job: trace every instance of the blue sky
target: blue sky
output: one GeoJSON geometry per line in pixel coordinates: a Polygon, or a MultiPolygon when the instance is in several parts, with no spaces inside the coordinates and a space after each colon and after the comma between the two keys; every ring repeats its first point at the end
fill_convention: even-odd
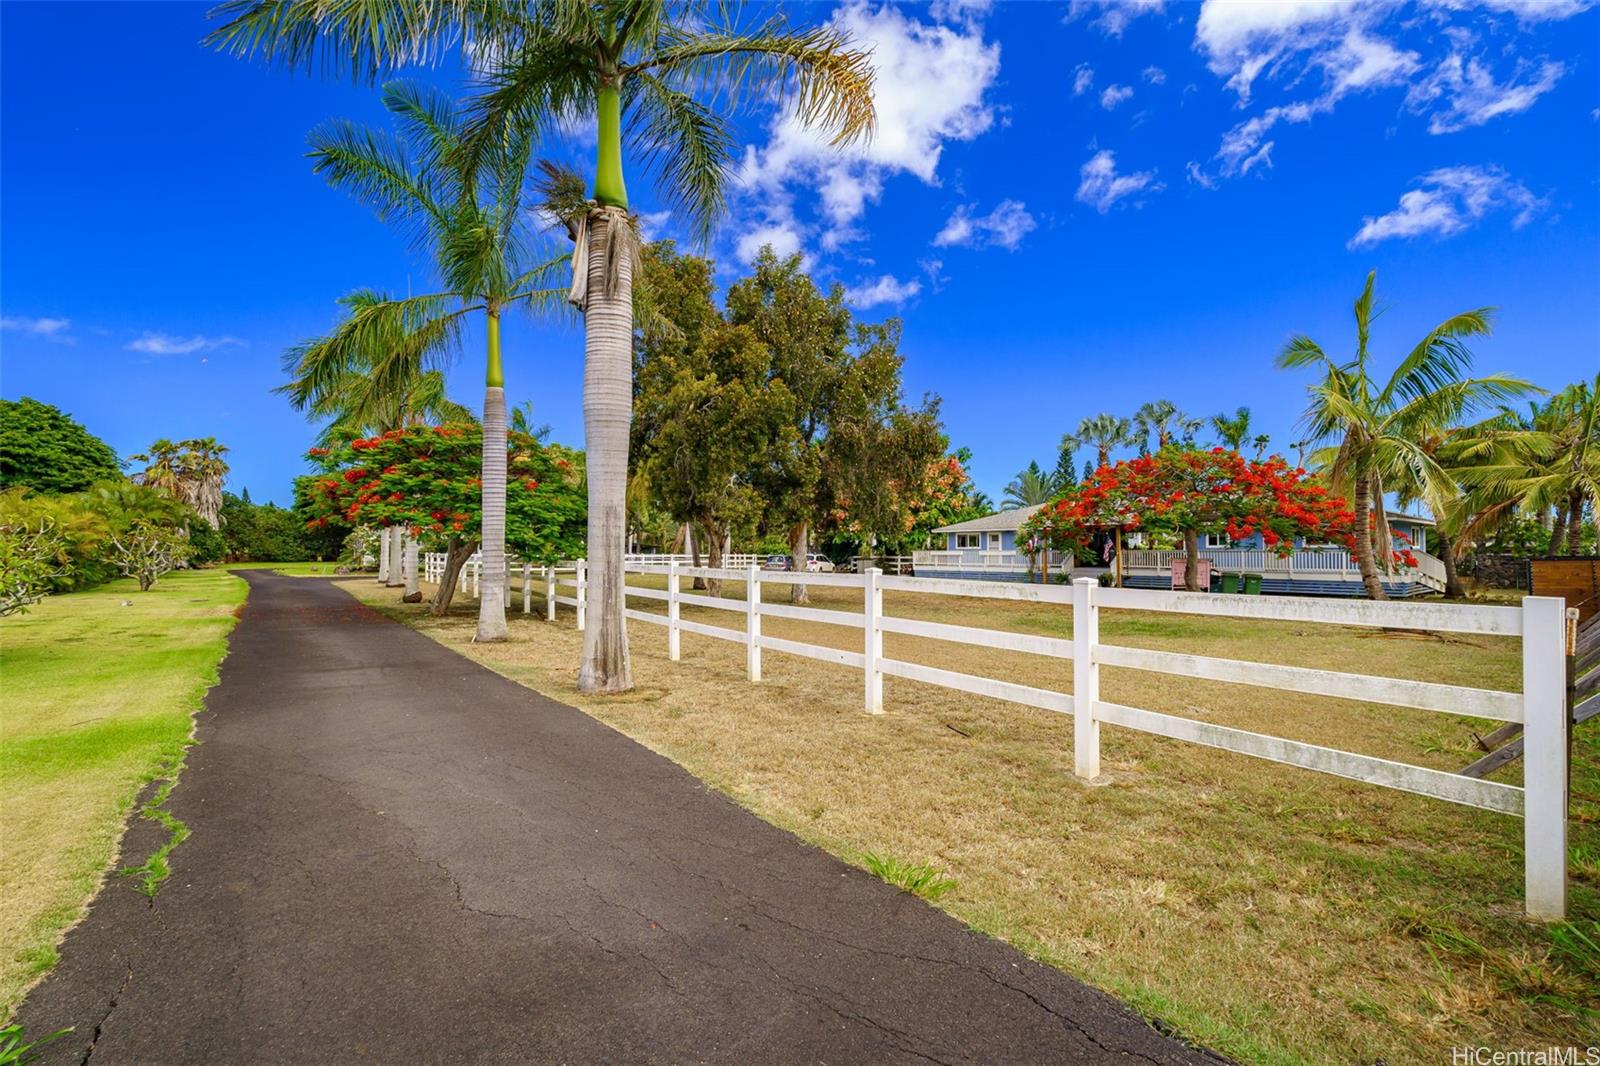
{"type": "MultiPolygon", "coordinates": [[[[1600,368],[1600,12],[1574,0],[1422,4],[975,4],[803,6],[796,18],[835,21],[875,49],[881,133],[870,145],[839,156],[775,113],[750,114],[732,212],[711,246],[726,282],[762,241],[805,253],[819,280],[844,284],[864,317],[902,316],[907,393],[939,392],[952,442],[972,448],[975,479],[992,496],[1030,459],[1053,463],[1058,438],[1084,416],[1166,397],[1198,415],[1247,405],[1278,448],[1292,442],[1306,378],[1271,369],[1287,336],[1305,331],[1339,352],[1352,344],[1349,305],[1372,268],[1388,311],[1375,329],[1375,350],[1392,360],[1439,318],[1468,307],[1497,305],[1496,335],[1476,346],[1478,365],[1557,387],[1600,368]]],[[[430,271],[367,210],[314,177],[304,157],[306,132],[331,116],[383,121],[375,91],[218,56],[197,43],[208,27],[202,5],[0,4],[0,394],[34,396],[68,410],[126,455],[159,436],[214,435],[233,447],[231,487],[284,501],[313,430],[275,394],[283,348],[331,327],[339,295],[361,286],[427,292],[430,271]]],[[[508,398],[531,401],[559,440],[581,445],[581,333],[573,326],[520,322],[506,331],[508,398]]],[[[472,337],[450,377],[453,396],[475,407],[481,402],[480,346],[472,337]]],[[[629,190],[653,234],[682,235],[637,172],[629,190]]],[[[582,158],[584,131],[546,153],[582,158]]]]}

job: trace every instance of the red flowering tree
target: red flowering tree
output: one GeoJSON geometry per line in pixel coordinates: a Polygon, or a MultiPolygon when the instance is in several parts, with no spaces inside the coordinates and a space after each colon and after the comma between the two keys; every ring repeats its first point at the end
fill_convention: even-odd
{"type": "Polygon", "coordinates": [[[1297,538],[1354,545],[1354,516],[1342,498],[1331,495],[1303,469],[1292,467],[1279,456],[1254,461],[1220,447],[1207,451],[1170,446],[1157,453],[1101,468],[1082,486],[1032,516],[1019,533],[1019,540],[1033,539],[1042,546],[1068,548],[1084,542],[1094,530],[1115,527],[1171,533],[1181,537],[1186,552],[1185,583],[1190,590],[1199,590],[1199,535],[1225,532],[1237,540],[1259,533],[1268,549],[1288,556],[1297,538]]]}
{"type": "MultiPolygon", "coordinates": [[[[478,548],[482,517],[481,500],[482,429],[475,423],[399,429],[332,449],[313,448],[307,455],[320,469],[308,489],[309,527],[326,528],[329,524],[403,526],[430,546],[447,552],[446,569],[433,602],[434,614],[447,613],[462,566],[478,548]]],[[[586,523],[582,454],[514,431],[509,433],[505,544],[525,560],[550,564],[582,553],[586,523]]]]}

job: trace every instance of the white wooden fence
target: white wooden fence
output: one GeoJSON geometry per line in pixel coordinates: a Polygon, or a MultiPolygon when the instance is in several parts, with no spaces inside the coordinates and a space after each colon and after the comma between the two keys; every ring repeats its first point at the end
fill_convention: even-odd
{"type": "MultiPolygon", "coordinates": [[[[1074,773],[1086,781],[1100,776],[1100,727],[1104,724],[1217,748],[1524,819],[1526,912],[1541,921],[1565,918],[1568,767],[1564,600],[1556,597],[1524,597],[1519,607],[1228,595],[1100,587],[1093,578],[1057,585],[892,576],[870,568],[859,574],[767,572],[752,564],[739,569],[692,567],[669,558],[664,566],[628,561],[628,573],[665,575],[666,589],[628,585],[627,596],[666,603],[664,613],[625,608],[628,620],[666,627],[669,659],[679,660],[682,632],[744,645],[748,680],[760,682],[763,651],[781,652],[863,671],[863,705],[869,714],[884,714],[883,677],[889,675],[1074,716],[1074,773]],[[1107,666],[1520,723],[1525,734],[1524,785],[1520,787],[1104,701],[1100,697],[1100,670],[1107,666]],[[1521,638],[1523,687],[1521,693],[1127,647],[1099,641],[1099,611],[1104,608],[1306,623],[1470,633],[1521,638]],[[885,657],[883,633],[895,633],[1051,657],[1072,663],[1073,692],[1066,693],[885,657]],[[884,591],[1047,603],[1073,612],[1071,640],[888,615],[884,609],[884,591]],[[762,602],[761,586],[767,584],[855,587],[864,594],[861,612],[762,602]],[[829,624],[862,631],[860,651],[839,649],[763,634],[763,617],[829,624]],[[681,580],[695,577],[743,581],[743,598],[719,598],[681,590],[681,580]],[[682,618],[685,604],[744,615],[743,628],[735,629],[682,618]]],[[[581,559],[568,567],[522,567],[524,611],[528,611],[535,573],[545,583],[546,618],[554,620],[556,603],[575,607],[579,630],[586,622],[587,564],[581,559]]]]}

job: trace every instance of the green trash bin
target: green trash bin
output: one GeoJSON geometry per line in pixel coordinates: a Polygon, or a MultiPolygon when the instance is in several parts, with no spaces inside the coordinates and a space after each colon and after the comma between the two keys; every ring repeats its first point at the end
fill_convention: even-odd
{"type": "Polygon", "coordinates": [[[1244,583],[1244,593],[1248,595],[1260,595],[1262,592],[1262,575],[1258,574],[1248,574],[1243,575],[1244,583]]]}
{"type": "Polygon", "coordinates": [[[1221,577],[1221,592],[1225,594],[1235,594],[1239,592],[1240,588],[1240,575],[1235,573],[1223,573],[1221,577]]]}

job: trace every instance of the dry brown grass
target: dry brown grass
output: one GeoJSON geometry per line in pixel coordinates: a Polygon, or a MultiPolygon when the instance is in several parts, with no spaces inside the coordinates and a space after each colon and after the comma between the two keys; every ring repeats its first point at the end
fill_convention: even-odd
{"type": "MultiPolygon", "coordinates": [[[[1600,1019],[1592,1010],[1600,960],[1563,953],[1548,931],[1521,921],[1521,821],[1107,726],[1102,739],[1104,787],[1081,786],[1073,776],[1070,717],[888,677],[885,717],[864,716],[860,672],[766,651],[761,685],[745,682],[743,647],[685,633],[681,663],[666,660],[664,628],[631,624],[635,692],[612,698],[585,697],[574,688],[581,637],[564,607],[555,625],[514,613],[511,643],[471,645],[473,602],[440,621],[364,581],[346,586],[445,644],[525,685],[579,707],[674,761],[770,821],[855,863],[868,853],[937,866],[959,883],[937,903],[966,922],[1109,991],[1201,1042],[1252,1063],[1444,1061],[1452,1044],[1530,1046],[1595,1038],[1600,1019]]],[[[1427,637],[1318,626],[1102,611],[1102,640],[1128,645],[1506,689],[1520,687],[1517,643],[1492,637],[1427,637]]],[[[1450,770],[1471,761],[1471,735],[1493,722],[1107,668],[1105,699],[1450,770]]],[[[886,654],[896,658],[1070,692],[1070,663],[887,633],[886,654]]],[[[1069,608],[889,592],[887,613],[1060,636],[1071,635],[1069,608]]],[[[1600,852],[1594,796],[1600,789],[1595,744],[1579,749],[1573,842],[1580,857],[1600,852]]],[[[860,630],[764,618],[766,634],[858,649],[860,630]]],[[[1572,910],[1587,931],[1600,913],[1595,863],[1576,863],[1572,910]]],[[[812,587],[814,606],[859,610],[859,592],[812,587]]],[[[684,617],[742,630],[740,614],[686,607],[684,617]]],[[[786,587],[766,586],[767,599],[786,599],[786,587]]]]}

